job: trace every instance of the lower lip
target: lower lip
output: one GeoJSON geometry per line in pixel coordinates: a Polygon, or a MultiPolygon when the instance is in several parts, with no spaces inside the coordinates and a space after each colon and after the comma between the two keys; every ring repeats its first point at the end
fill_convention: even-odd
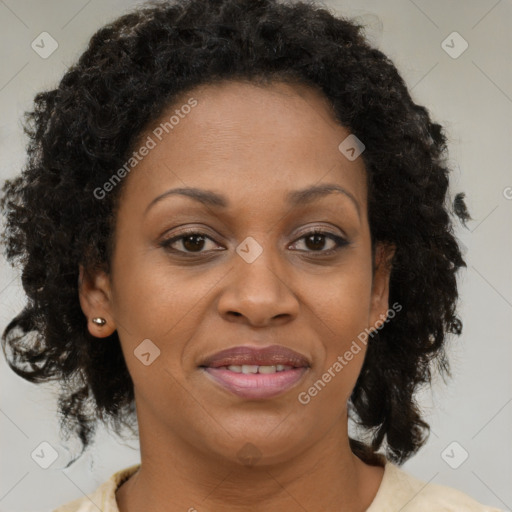
{"type": "Polygon", "coordinates": [[[262,399],[271,398],[279,395],[292,388],[300,381],[307,370],[306,366],[269,374],[246,374],[233,372],[225,368],[218,368],[206,367],[204,369],[206,373],[227,390],[243,398],[256,399],[262,399]]]}

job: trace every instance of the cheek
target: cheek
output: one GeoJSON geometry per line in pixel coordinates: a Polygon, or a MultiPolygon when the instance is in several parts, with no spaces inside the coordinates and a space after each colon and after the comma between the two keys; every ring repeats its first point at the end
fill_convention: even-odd
{"type": "Polygon", "coordinates": [[[161,385],[166,386],[173,381],[172,375],[182,375],[182,360],[187,344],[205,317],[205,308],[209,297],[222,275],[214,270],[204,271],[173,267],[156,254],[157,249],[145,255],[130,254],[128,248],[117,263],[115,292],[114,296],[115,316],[123,352],[129,371],[136,386],[141,391],[155,389],[161,385]],[[147,366],[143,363],[153,361],[147,366]]]}
{"type": "Polygon", "coordinates": [[[343,346],[343,342],[356,335],[367,326],[371,302],[371,276],[369,266],[358,263],[328,276],[321,282],[315,282],[308,292],[307,302],[313,309],[319,323],[325,327],[329,338],[337,340],[337,345],[343,346]]]}
{"type": "Polygon", "coordinates": [[[328,428],[334,417],[344,414],[346,406],[361,370],[366,352],[367,336],[365,330],[368,326],[370,299],[370,284],[363,272],[330,281],[329,287],[316,295],[311,303],[313,308],[311,317],[319,340],[322,344],[322,352],[318,351],[319,360],[308,386],[300,390],[298,401],[305,407],[311,407],[316,413],[309,412],[307,417],[315,417],[319,427],[328,428]]]}
{"type": "Polygon", "coordinates": [[[340,272],[337,277],[326,280],[325,286],[314,294],[310,302],[312,309],[311,317],[315,324],[318,337],[323,346],[323,355],[314,377],[323,381],[317,387],[322,388],[323,400],[343,400],[348,399],[362,367],[366,350],[367,335],[365,329],[369,329],[369,314],[371,299],[371,276],[365,265],[359,265],[351,268],[350,272],[340,272]]]}
{"type": "Polygon", "coordinates": [[[189,315],[193,315],[215,283],[215,277],[209,272],[194,271],[189,268],[179,268],[168,263],[161,253],[162,249],[152,249],[144,253],[135,253],[126,247],[124,254],[121,248],[118,253],[124,255],[117,260],[115,294],[113,302],[115,306],[115,313],[127,334],[139,338],[152,337],[164,341],[177,324],[183,325],[187,324],[189,315]]]}

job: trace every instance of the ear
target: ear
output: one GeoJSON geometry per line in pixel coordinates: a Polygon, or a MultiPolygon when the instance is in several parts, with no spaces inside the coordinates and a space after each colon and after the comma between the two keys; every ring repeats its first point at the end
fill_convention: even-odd
{"type": "Polygon", "coordinates": [[[100,270],[90,273],[86,271],[82,265],[79,265],[79,278],[78,283],[79,299],[82,310],[88,321],[88,330],[91,335],[100,338],[110,336],[116,329],[115,322],[112,313],[110,280],[108,275],[104,271],[100,270]],[[101,317],[105,319],[107,323],[102,326],[97,325],[91,320],[96,317],[101,317]]]}
{"type": "Polygon", "coordinates": [[[369,319],[370,323],[369,329],[374,331],[383,324],[387,317],[387,312],[389,308],[389,284],[393,258],[396,250],[396,246],[382,243],[377,243],[375,251],[374,273],[372,283],[371,302],[369,319]]]}

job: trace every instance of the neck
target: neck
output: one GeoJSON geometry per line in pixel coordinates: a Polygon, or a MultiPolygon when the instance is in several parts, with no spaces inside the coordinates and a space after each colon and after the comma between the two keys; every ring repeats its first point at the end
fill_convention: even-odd
{"type": "Polygon", "coordinates": [[[281,509],[292,512],[336,510],[364,511],[370,506],[382,480],[383,468],[378,466],[368,466],[353,454],[349,445],[345,417],[332,428],[322,440],[291,457],[275,461],[260,459],[251,465],[250,458],[243,461],[223,458],[217,454],[205,453],[169,432],[168,428],[150,432],[140,431],[141,465],[137,473],[121,486],[116,496],[120,512],[134,512],[138,510],[174,512],[185,511],[215,512],[219,511],[242,512],[256,512],[281,509]]]}

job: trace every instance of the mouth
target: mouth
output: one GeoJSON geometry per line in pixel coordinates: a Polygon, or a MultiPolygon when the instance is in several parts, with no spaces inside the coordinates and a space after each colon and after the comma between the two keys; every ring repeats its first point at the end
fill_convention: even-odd
{"type": "Polygon", "coordinates": [[[219,352],[205,359],[200,367],[213,382],[233,394],[246,399],[266,399],[275,397],[284,393],[297,385],[301,381],[311,365],[308,359],[300,354],[283,346],[274,345],[266,348],[257,348],[246,346],[236,347],[219,352]]]}

